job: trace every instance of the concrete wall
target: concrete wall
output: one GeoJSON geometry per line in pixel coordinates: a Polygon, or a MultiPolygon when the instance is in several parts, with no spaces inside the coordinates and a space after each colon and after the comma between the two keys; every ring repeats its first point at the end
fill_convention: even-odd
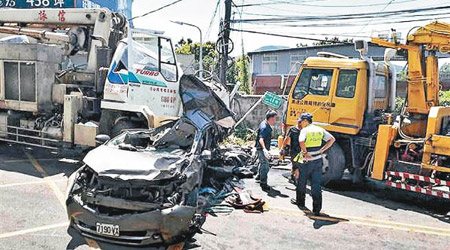
{"type": "MultiPolygon", "coordinates": [[[[239,120],[263,95],[243,95],[237,97],[233,102],[231,107],[233,112],[236,114],[236,119],[239,120]]],[[[240,127],[249,128],[255,130],[257,130],[259,123],[265,119],[265,116],[270,107],[262,103],[260,103],[247,117],[240,125],[240,127]]],[[[281,132],[280,124],[282,120],[284,113],[286,102],[283,103],[279,110],[277,110],[279,116],[277,124],[272,128],[279,133],[281,132]]]]}

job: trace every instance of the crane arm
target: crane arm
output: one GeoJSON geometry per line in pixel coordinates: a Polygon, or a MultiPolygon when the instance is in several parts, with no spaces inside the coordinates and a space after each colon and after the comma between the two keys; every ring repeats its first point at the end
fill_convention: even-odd
{"type": "Polygon", "coordinates": [[[372,38],[372,42],[381,46],[393,48],[399,50],[406,50],[408,53],[408,73],[409,77],[408,82],[408,106],[406,110],[411,113],[422,114],[428,114],[431,107],[439,105],[439,84],[438,61],[436,56],[436,52],[445,53],[450,53],[450,24],[437,21],[419,28],[407,37],[407,44],[402,44],[391,42],[376,38],[372,38]],[[423,57],[424,51],[428,51],[426,58],[423,57]]]}

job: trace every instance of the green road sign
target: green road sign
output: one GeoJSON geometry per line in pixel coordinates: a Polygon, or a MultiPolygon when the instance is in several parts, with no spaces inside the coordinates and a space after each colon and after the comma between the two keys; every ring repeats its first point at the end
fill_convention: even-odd
{"type": "Polygon", "coordinates": [[[275,109],[279,109],[281,105],[282,101],[282,98],[274,93],[270,92],[266,92],[263,99],[263,103],[275,109]]]}

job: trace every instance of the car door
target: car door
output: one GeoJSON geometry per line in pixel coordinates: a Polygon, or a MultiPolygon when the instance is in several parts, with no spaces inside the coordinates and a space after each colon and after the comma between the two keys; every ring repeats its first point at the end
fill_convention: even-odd
{"type": "Polygon", "coordinates": [[[326,126],[329,121],[330,112],[332,105],[332,101],[331,90],[336,77],[335,76],[335,69],[331,68],[308,68],[306,67],[302,69],[294,88],[292,88],[290,95],[290,102],[288,108],[287,124],[296,124],[297,120],[301,113],[306,112],[313,114],[315,123],[326,126]]]}

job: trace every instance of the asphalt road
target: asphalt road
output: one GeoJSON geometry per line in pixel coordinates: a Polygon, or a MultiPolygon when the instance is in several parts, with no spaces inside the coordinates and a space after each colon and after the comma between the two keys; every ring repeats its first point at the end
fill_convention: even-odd
{"type": "MultiPolygon", "coordinates": [[[[197,235],[185,245],[183,249],[367,249],[450,249],[450,223],[449,204],[410,196],[405,192],[399,192],[388,189],[375,192],[370,185],[356,186],[344,181],[323,192],[324,202],[323,211],[328,216],[320,217],[310,217],[288,202],[294,194],[293,187],[281,174],[287,170],[272,169],[269,176],[269,184],[274,188],[268,193],[261,191],[258,185],[251,179],[245,179],[245,187],[252,191],[254,196],[264,198],[270,210],[262,214],[249,214],[236,210],[228,214],[209,215],[203,227],[205,233],[197,235]]],[[[67,178],[77,167],[78,154],[55,154],[51,152],[0,144],[0,249],[131,249],[85,239],[69,229],[64,206],[64,200],[67,178]]],[[[311,208],[311,200],[308,196],[307,205],[311,208]]]]}

